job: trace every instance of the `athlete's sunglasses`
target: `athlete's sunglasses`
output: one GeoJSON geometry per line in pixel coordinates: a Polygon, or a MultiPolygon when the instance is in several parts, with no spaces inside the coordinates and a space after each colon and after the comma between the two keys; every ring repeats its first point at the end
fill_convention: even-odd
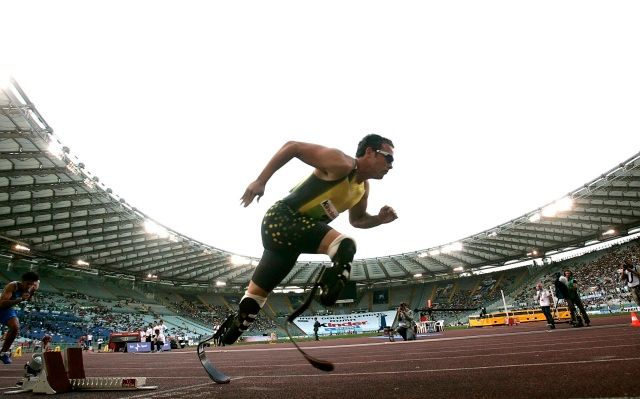
{"type": "Polygon", "coordinates": [[[381,150],[376,150],[376,153],[379,153],[383,155],[385,159],[385,160],[388,164],[392,164],[394,162],[394,158],[392,154],[388,152],[381,150]]]}

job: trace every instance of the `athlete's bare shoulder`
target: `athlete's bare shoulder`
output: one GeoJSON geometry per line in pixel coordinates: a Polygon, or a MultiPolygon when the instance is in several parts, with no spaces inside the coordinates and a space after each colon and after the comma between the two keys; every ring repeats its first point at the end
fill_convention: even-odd
{"type": "Polygon", "coordinates": [[[341,178],[349,174],[355,166],[355,160],[339,149],[327,147],[321,145],[308,143],[303,143],[299,142],[296,156],[304,162],[316,168],[315,175],[326,180],[333,180],[341,178]]]}

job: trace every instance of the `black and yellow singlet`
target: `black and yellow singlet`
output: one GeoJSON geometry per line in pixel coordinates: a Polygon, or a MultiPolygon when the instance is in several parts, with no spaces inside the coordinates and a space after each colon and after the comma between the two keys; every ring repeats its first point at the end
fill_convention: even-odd
{"type": "Polygon", "coordinates": [[[325,181],[312,174],[305,180],[292,189],[289,195],[282,200],[293,209],[303,215],[319,220],[329,222],[334,219],[342,212],[349,209],[359,202],[365,193],[365,187],[364,182],[358,183],[355,181],[356,169],[354,168],[349,175],[337,180],[331,181],[325,181]]]}

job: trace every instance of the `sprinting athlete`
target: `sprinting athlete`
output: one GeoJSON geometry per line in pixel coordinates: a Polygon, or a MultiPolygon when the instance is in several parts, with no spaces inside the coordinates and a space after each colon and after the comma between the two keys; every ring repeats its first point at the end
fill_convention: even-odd
{"type": "Polygon", "coordinates": [[[240,303],[238,313],[229,317],[218,330],[214,338],[227,345],[234,343],[250,326],[265,303],[269,293],[289,274],[301,253],[326,254],[333,260],[333,266],[325,270],[320,281],[320,302],[326,306],[334,305],[350,275],[351,266],[356,250],[356,241],[330,227],[329,223],[343,212],[348,210],[350,224],[357,228],[370,228],[394,221],[397,217],[396,213],[390,206],[383,206],[376,215],[367,214],[367,203],[369,192],[369,179],[381,179],[392,169],[394,148],[392,141],[376,134],[369,134],[359,142],[355,159],[339,150],[315,144],[291,141],[286,143],[271,159],[255,181],[248,186],[241,198],[241,204],[247,207],[256,197],[260,198],[264,193],[266,184],[274,173],[295,157],[314,168],[312,174],[292,190],[288,196],[277,202],[266,212],[261,227],[264,252],[240,303]]]}
{"type": "Polygon", "coordinates": [[[24,301],[30,301],[38,287],[39,283],[39,276],[36,272],[30,271],[24,273],[21,277],[21,281],[14,281],[7,284],[0,296],[0,324],[5,324],[8,328],[4,342],[0,351],[0,360],[5,364],[13,363],[10,356],[10,348],[19,331],[20,325],[14,306],[24,301]]]}

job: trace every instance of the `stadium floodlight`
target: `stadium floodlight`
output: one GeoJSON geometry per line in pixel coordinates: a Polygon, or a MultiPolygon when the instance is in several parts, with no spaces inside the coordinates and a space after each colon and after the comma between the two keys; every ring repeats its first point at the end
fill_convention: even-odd
{"type": "Polygon", "coordinates": [[[241,255],[233,255],[230,257],[230,261],[233,265],[238,266],[246,265],[250,263],[250,261],[248,258],[240,256],[241,255]]]}
{"type": "Polygon", "coordinates": [[[461,251],[463,248],[461,243],[460,242],[456,242],[451,244],[450,244],[443,247],[442,249],[442,253],[447,253],[457,251],[461,251]]]}
{"type": "Polygon", "coordinates": [[[167,238],[169,237],[169,233],[167,229],[159,225],[151,220],[147,219],[144,223],[144,228],[147,233],[156,235],[160,238],[167,238]]]}
{"type": "Polygon", "coordinates": [[[13,247],[14,250],[19,251],[26,252],[30,252],[30,248],[26,246],[19,244],[15,244],[13,247]]]}
{"type": "Polygon", "coordinates": [[[556,216],[559,212],[565,212],[571,210],[573,206],[573,200],[569,197],[565,197],[551,204],[546,206],[542,211],[542,216],[547,217],[552,217],[556,216]]]}
{"type": "Polygon", "coordinates": [[[457,266],[459,267],[456,267],[452,270],[455,272],[460,272],[464,271],[464,268],[461,266],[457,266]]]}
{"type": "Polygon", "coordinates": [[[417,273],[413,275],[414,278],[418,278],[422,277],[422,273],[417,273]]]}
{"type": "Polygon", "coordinates": [[[226,282],[224,281],[219,280],[215,282],[215,284],[217,287],[226,286],[226,282]]]}
{"type": "Polygon", "coordinates": [[[614,229],[610,229],[602,233],[603,236],[612,235],[616,234],[616,230],[614,229]]]}
{"type": "Polygon", "coordinates": [[[497,231],[493,231],[489,233],[488,236],[489,237],[496,237],[498,235],[497,231]]]}
{"type": "Polygon", "coordinates": [[[422,257],[420,258],[427,257],[429,254],[427,252],[423,252],[419,254],[418,253],[418,257],[422,257]]]}
{"type": "Polygon", "coordinates": [[[542,211],[542,216],[547,217],[554,217],[557,213],[558,212],[557,207],[555,203],[545,206],[542,211]]]}
{"type": "Polygon", "coordinates": [[[557,203],[556,204],[557,210],[559,212],[563,212],[571,210],[573,207],[573,199],[569,197],[565,197],[555,202],[557,203]]]}
{"type": "Polygon", "coordinates": [[[540,221],[541,217],[541,214],[538,212],[537,212],[529,217],[529,222],[535,222],[533,223],[540,221]]]}
{"type": "Polygon", "coordinates": [[[89,263],[83,260],[80,259],[76,261],[76,265],[81,266],[85,266],[85,267],[90,265],[89,263]]]}
{"type": "Polygon", "coordinates": [[[47,152],[48,152],[55,157],[59,159],[63,159],[65,154],[63,145],[62,144],[55,140],[51,140],[53,141],[50,141],[47,148],[47,152]]]}

